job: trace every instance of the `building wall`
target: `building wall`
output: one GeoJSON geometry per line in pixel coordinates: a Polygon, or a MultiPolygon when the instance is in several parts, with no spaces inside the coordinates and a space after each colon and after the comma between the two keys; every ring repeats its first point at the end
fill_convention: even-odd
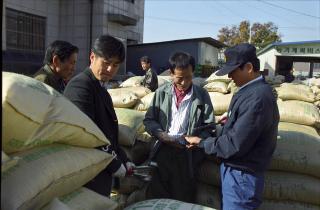
{"type": "Polygon", "coordinates": [[[172,43],[174,42],[166,43],[160,43],[141,45],[136,45],[128,46],[127,50],[128,54],[127,59],[127,67],[126,65],[127,72],[131,72],[137,75],[143,75],[144,72],[141,70],[140,59],[141,57],[146,55],[150,57],[152,62],[152,67],[156,70],[158,74],[162,73],[163,71],[167,69],[168,60],[171,54],[178,51],[183,51],[188,53],[194,56],[197,64],[198,62],[198,42],[193,42],[180,42],[172,43]]]}
{"type": "Polygon", "coordinates": [[[269,75],[274,77],[276,69],[276,64],[277,56],[279,57],[283,56],[307,58],[320,58],[320,45],[319,43],[315,43],[313,44],[309,44],[291,45],[277,46],[272,48],[257,57],[260,59],[260,70],[269,69],[269,75]],[[308,51],[312,49],[312,52],[308,51]],[[279,48],[278,50],[275,48],[279,48]]]}
{"type": "MultiPolygon", "coordinates": [[[[3,7],[4,12],[5,7],[45,17],[46,19],[46,31],[45,46],[46,46],[53,41],[58,39],[67,41],[79,47],[78,61],[76,68],[77,73],[83,70],[89,63],[90,44],[101,34],[109,34],[121,39],[126,44],[127,42],[134,43],[141,43],[143,39],[144,9],[144,0],[137,0],[133,3],[126,0],[93,0],[92,33],[90,41],[90,0],[8,0],[4,0],[3,7]],[[128,26],[109,21],[108,17],[108,13],[120,14],[124,14],[130,17],[134,17],[138,20],[136,26],[128,26]]],[[[5,12],[3,13],[3,24],[2,29],[3,41],[2,50],[6,51],[6,39],[5,12]]],[[[123,64],[120,73],[125,74],[125,64],[123,64]]],[[[44,58],[45,48],[42,53],[44,58]]],[[[39,64],[41,67],[42,60],[39,64]]]]}
{"type": "Polygon", "coordinates": [[[269,76],[273,76],[275,75],[276,63],[276,53],[277,53],[275,49],[272,49],[259,56],[258,57],[260,61],[260,70],[263,71],[264,69],[268,69],[269,73],[268,74],[269,76]]]}
{"type": "Polygon", "coordinates": [[[201,65],[208,64],[214,66],[218,66],[218,56],[219,50],[211,45],[208,44],[204,42],[200,42],[199,45],[199,64],[203,64],[201,65]]]}

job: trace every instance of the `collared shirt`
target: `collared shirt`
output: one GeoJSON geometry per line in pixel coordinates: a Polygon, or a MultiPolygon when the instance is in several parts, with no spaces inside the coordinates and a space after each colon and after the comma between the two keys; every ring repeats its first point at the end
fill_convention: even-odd
{"type": "Polygon", "coordinates": [[[176,101],[176,105],[178,109],[179,107],[179,106],[185,96],[191,91],[192,87],[192,85],[185,91],[182,90],[182,91],[178,89],[175,85],[173,85],[174,89],[174,93],[175,95],[177,100],[176,101]]]}
{"type": "Polygon", "coordinates": [[[255,79],[250,81],[239,88],[238,91],[243,88],[249,85],[249,84],[253,84],[251,83],[255,82],[259,80],[262,80],[263,78],[263,77],[261,74],[259,77],[255,78],[255,79]]]}
{"type": "Polygon", "coordinates": [[[191,87],[190,89],[183,98],[178,107],[176,106],[177,102],[177,97],[175,93],[175,89],[173,87],[172,90],[173,96],[172,100],[173,102],[171,108],[171,121],[169,126],[169,130],[168,134],[176,139],[186,134],[188,128],[189,122],[189,116],[191,105],[191,98],[193,94],[193,88],[191,87]]]}

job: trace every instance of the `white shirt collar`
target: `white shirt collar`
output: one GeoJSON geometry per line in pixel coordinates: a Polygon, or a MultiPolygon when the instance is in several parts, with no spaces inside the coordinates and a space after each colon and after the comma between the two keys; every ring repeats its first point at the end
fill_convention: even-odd
{"type": "Polygon", "coordinates": [[[242,89],[250,84],[252,84],[252,83],[260,80],[264,78],[263,77],[261,74],[259,77],[255,78],[255,79],[250,81],[239,88],[238,91],[241,89],[242,89]]]}

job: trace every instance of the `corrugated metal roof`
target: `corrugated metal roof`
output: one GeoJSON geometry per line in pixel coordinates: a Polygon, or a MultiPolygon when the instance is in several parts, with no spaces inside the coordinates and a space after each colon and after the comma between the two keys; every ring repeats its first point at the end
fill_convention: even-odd
{"type": "Polygon", "coordinates": [[[137,44],[128,45],[128,47],[133,46],[139,46],[152,45],[156,45],[165,43],[184,42],[191,41],[195,41],[200,42],[198,41],[206,42],[206,43],[215,47],[220,48],[226,47],[228,46],[223,43],[210,37],[202,37],[200,38],[194,38],[186,39],[174,40],[158,42],[147,43],[137,44]]]}
{"type": "Polygon", "coordinates": [[[298,45],[303,45],[308,44],[306,45],[315,44],[320,44],[320,40],[313,40],[309,41],[305,41],[289,42],[275,42],[271,44],[270,44],[264,48],[257,52],[257,56],[258,56],[272,48],[277,46],[281,46],[298,45]]]}

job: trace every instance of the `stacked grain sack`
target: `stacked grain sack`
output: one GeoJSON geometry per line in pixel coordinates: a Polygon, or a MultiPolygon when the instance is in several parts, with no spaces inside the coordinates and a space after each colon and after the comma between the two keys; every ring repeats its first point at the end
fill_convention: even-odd
{"type": "Polygon", "coordinates": [[[314,103],[319,109],[320,107],[320,78],[316,79],[317,78],[311,78],[310,80],[309,78],[308,84],[311,88],[313,92],[315,95],[315,103],[314,103]]]}
{"type": "MultiPolygon", "coordinates": [[[[140,85],[143,78],[142,76],[135,76],[128,79],[121,84],[120,88],[112,89],[107,89],[112,98],[118,120],[119,128],[119,143],[121,147],[126,153],[129,158],[137,165],[141,165],[148,159],[150,150],[153,142],[151,136],[146,133],[143,123],[145,112],[149,106],[154,94],[148,89],[140,85]]],[[[145,183],[136,177],[132,176],[130,177],[120,178],[113,187],[113,192],[111,196],[113,200],[117,201],[121,208],[124,208],[127,204],[128,196],[133,192],[142,189],[145,183]]],[[[162,79],[159,75],[158,79],[160,85],[165,82],[167,82],[167,76],[162,79]]]]}
{"type": "Polygon", "coordinates": [[[226,112],[228,108],[231,101],[233,95],[237,90],[237,89],[234,83],[231,79],[232,78],[228,78],[228,75],[222,76],[216,76],[214,72],[210,77],[206,79],[204,87],[209,93],[214,110],[214,114],[216,117],[216,121],[219,120],[219,116],[226,112]]]}
{"type": "Polygon", "coordinates": [[[183,202],[177,200],[169,199],[149,199],[151,200],[147,200],[139,202],[129,206],[130,207],[125,208],[125,210],[160,210],[158,209],[169,210],[173,209],[176,210],[213,210],[215,209],[203,206],[202,206],[195,204],[183,202]]]}
{"type": "MultiPolygon", "coordinates": [[[[310,88],[307,85],[283,83],[276,89],[279,97],[278,104],[280,115],[280,121],[278,129],[278,140],[276,149],[269,169],[266,174],[264,197],[264,202],[260,209],[320,209],[320,139],[316,129],[319,129],[320,118],[319,113],[319,109],[313,104],[315,97],[310,88]]],[[[209,158],[202,165],[198,175],[198,178],[201,183],[199,186],[197,199],[199,204],[217,208],[217,202],[219,202],[219,190],[220,184],[219,169],[217,164],[209,158]]]]}
{"type": "Polygon", "coordinates": [[[113,156],[93,148],[98,146],[110,144],[96,125],[75,106],[55,90],[41,82],[25,76],[6,72],[2,72],[2,112],[3,116],[2,125],[2,143],[3,155],[1,177],[1,210],[30,209],[34,210],[39,209],[56,197],[64,196],[78,189],[93,178],[111,162],[113,156]]]}

